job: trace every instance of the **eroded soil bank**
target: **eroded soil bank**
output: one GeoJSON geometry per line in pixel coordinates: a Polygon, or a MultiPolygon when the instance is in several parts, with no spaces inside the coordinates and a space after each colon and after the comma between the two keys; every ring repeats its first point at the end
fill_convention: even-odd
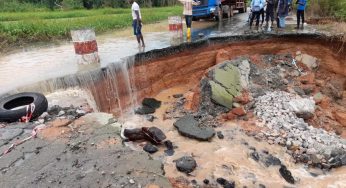
{"type": "Polygon", "coordinates": [[[6,187],[59,187],[64,186],[101,187],[247,187],[343,187],[346,183],[346,152],[346,130],[345,123],[346,105],[345,51],[337,41],[332,47],[329,40],[304,35],[280,37],[276,36],[267,36],[263,38],[256,35],[249,37],[246,41],[232,38],[217,38],[206,42],[170,48],[163,52],[157,51],[135,56],[126,73],[119,73],[127,67],[113,67],[113,74],[110,69],[83,77],[85,84],[70,78],[64,78],[59,81],[49,82],[48,89],[65,88],[79,86],[84,94],[74,93],[72,98],[63,90],[60,95],[49,95],[50,110],[33,123],[25,124],[1,124],[1,151],[6,151],[13,144],[30,136],[35,128],[39,129],[37,138],[33,138],[0,156],[0,184],[6,187]],[[121,132],[125,129],[141,128],[144,127],[158,127],[170,142],[156,144],[157,152],[149,155],[142,149],[149,144],[148,140],[128,141],[121,132]],[[148,115],[133,114],[131,108],[147,97],[152,97],[160,101],[161,106],[148,115]],[[188,115],[192,120],[185,123],[186,127],[196,125],[193,130],[203,131],[212,130],[211,136],[205,141],[198,140],[200,135],[177,127],[177,122],[188,115]],[[189,168],[187,174],[176,168],[177,160],[183,156],[192,158],[196,163],[196,168],[183,164],[183,168],[189,168]],[[299,106],[300,111],[284,106],[295,100],[307,102],[307,106],[312,105],[313,109],[299,106]],[[225,91],[226,98],[214,91],[225,91]],[[96,113],[97,109],[111,114],[96,113]]]}

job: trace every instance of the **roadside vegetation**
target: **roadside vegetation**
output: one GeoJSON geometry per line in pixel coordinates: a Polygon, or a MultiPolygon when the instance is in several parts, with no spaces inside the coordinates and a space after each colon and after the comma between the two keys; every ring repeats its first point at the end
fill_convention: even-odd
{"type": "MultiPolygon", "coordinates": [[[[82,28],[91,28],[95,29],[96,33],[125,28],[131,26],[132,22],[131,11],[129,8],[105,8],[101,9],[86,10],[84,9],[77,10],[59,11],[24,12],[2,12],[0,18],[0,47],[13,46],[13,44],[24,44],[32,42],[47,41],[58,39],[69,39],[70,35],[70,30],[82,28]]],[[[180,15],[182,12],[182,7],[178,6],[172,7],[146,8],[141,9],[144,24],[153,23],[157,21],[167,19],[168,16],[175,15],[180,15]]]]}

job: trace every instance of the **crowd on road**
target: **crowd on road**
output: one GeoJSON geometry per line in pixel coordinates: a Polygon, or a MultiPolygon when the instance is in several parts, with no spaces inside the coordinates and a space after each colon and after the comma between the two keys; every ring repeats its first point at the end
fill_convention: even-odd
{"type": "MultiPolygon", "coordinates": [[[[260,18],[262,15],[262,19],[261,26],[263,26],[264,20],[264,14],[266,14],[265,19],[266,23],[265,27],[269,27],[269,20],[271,21],[270,24],[271,23],[270,27],[274,27],[274,20],[276,20],[278,29],[279,28],[284,28],[285,26],[285,19],[288,15],[289,11],[292,10],[292,0],[252,0],[250,6],[251,10],[250,23],[250,28],[251,30],[254,19],[256,19],[256,27],[258,30],[260,23],[260,18]]],[[[305,0],[296,0],[295,4],[297,5],[297,25],[296,29],[303,29],[304,25],[304,14],[306,6],[307,1],[305,0]],[[301,21],[301,26],[300,24],[301,21]]]]}
{"type": "MultiPolygon", "coordinates": [[[[260,23],[260,17],[262,17],[261,24],[261,28],[265,20],[266,22],[265,27],[268,28],[269,27],[274,28],[274,21],[276,21],[278,28],[285,28],[285,19],[288,15],[289,11],[291,11],[293,6],[293,0],[252,0],[250,5],[251,11],[249,18],[250,29],[252,29],[254,19],[256,19],[256,29],[259,29],[260,23]]],[[[129,0],[129,2],[132,6],[131,7],[133,20],[132,24],[134,32],[138,42],[138,47],[145,47],[143,36],[141,31],[142,27],[142,19],[141,15],[140,8],[136,0],[129,0]]],[[[190,39],[191,35],[192,18],[193,14],[192,7],[195,6],[200,5],[200,1],[194,0],[177,0],[183,4],[183,16],[184,14],[187,30],[187,39],[190,39]]],[[[307,2],[307,0],[296,0],[295,4],[297,5],[297,24],[296,29],[304,29],[304,14],[307,2]]],[[[216,1],[221,5],[222,0],[216,1]]]]}

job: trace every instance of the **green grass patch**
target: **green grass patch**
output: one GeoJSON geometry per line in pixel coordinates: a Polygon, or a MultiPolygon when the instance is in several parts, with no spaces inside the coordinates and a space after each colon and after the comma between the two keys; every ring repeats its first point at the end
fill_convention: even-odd
{"type": "MultiPolygon", "coordinates": [[[[26,43],[40,41],[48,41],[54,39],[68,39],[70,36],[70,29],[91,28],[95,29],[96,33],[101,33],[106,31],[119,29],[131,26],[132,22],[132,18],[130,9],[109,9],[85,10],[60,11],[36,12],[2,13],[0,17],[0,38],[8,43],[26,43]]],[[[182,14],[182,7],[178,6],[173,7],[153,8],[142,8],[142,15],[143,23],[147,24],[166,19],[169,16],[182,14]]]]}

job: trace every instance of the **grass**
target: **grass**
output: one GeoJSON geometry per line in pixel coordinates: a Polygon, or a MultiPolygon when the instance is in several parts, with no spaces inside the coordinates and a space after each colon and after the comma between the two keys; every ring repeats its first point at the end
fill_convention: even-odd
{"type": "MultiPolygon", "coordinates": [[[[97,34],[107,31],[129,27],[132,23],[131,11],[128,9],[111,9],[86,10],[59,11],[29,12],[7,13],[0,13],[0,46],[6,45],[10,46],[14,44],[23,44],[33,42],[54,40],[55,39],[69,39],[71,29],[88,28],[94,28],[97,34]]],[[[174,7],[152,8],[144,8],[141,10],[143,22],[145,24],[152,23],[161,20],[167,19],[168,16],[175,15],[180,15],[182,12],[182,7],[178,6],[174,7]]]]}

